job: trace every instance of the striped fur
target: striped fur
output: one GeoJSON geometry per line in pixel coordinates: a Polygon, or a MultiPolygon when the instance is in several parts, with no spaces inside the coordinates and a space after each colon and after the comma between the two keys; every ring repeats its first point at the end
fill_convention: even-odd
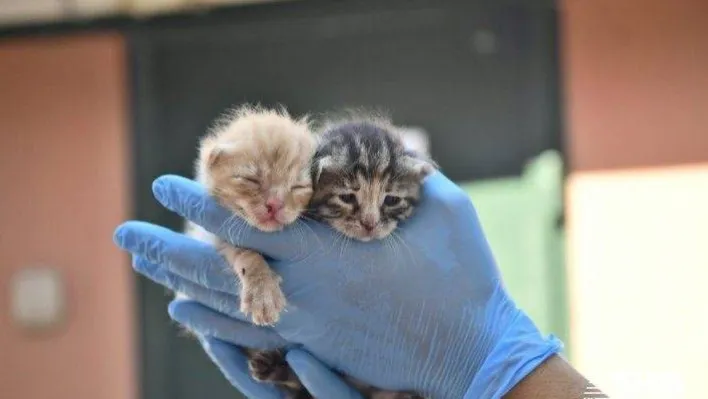
{"type": "Polygon", "coordinates": [[[332,227],[351,238],[366,241],[385,238],[397,227],[398,223],[411,215],[419,198],[422,179],[435,170],[435,165],[424,155],[407,150],[395,127],[386,121],[374,119],[362,119],[349,121],[329,127],[321,136],[313,161],[312,174],[314,189],[309,208],[311,216],[329,223],[332,227]]]}
{"type": "MultiPolygon", "coordinates": [[[[310,202],[308,213],[310,217],[326,222],[336,230],[351,238],[363,241],[384,238],[393,232],[400,222],[411,215],[419,199],[422,180],[436,169],[436,165],[423,154],[416,153],[406,148],[396,128],[387,121],[376,118],[357,118],[330,125],[321,133],[312,164],[312,179],[314,192],[310,202]]],[[[248,351],[250,372],[256,380],[275,384],[281,387],[288,399],[304,399],[313,398],[304,387],[285,361],[283,351],[248,351]]],[[[344,378],[367,399],[423,399],[414,393],[381,390],[351,378],[344,378]]]]}

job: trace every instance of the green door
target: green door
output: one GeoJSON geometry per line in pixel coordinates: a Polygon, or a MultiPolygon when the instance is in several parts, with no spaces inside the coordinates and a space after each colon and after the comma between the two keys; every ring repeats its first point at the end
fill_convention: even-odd
{"type": "Polygon", "coordinates": [[[564,243],[563,231],[558,222],[563,210],[563,169],[560,155],[554,151],[547,151],[532,160],[519,178],[501,178],[468,183],[459,183],[470,195],[475,206],[510,293],[521,308],[525,310],[545,334],[552,333],[567,343],[568,334],[563,247],[564,243]]]}

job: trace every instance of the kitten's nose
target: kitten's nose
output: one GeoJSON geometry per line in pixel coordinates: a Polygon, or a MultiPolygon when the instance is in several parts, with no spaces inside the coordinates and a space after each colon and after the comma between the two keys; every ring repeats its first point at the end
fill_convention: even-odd
{"type": "Polygon", "coordinates": [[[265,204],[268,215],[272,217],[276,215],[279,210],[283,208],[283,201],[280,200],[275,198],[269,198],[266,202],[266,204],[265,204]]]}
{"type": "Polygon", "coordinates": [[[362,227],[369,233],[370,233],[374,230],[375,224],[373,221],[367,220],[362,220],[361,223],[362,227]]]}

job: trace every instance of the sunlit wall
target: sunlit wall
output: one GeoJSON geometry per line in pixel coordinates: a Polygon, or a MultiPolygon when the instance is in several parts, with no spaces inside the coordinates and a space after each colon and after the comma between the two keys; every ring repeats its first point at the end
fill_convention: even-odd
{"type": "Polygon", "coordinates": [[[705,398],[704,378],[708,373],[708,322],[703,315],[708,296],[708,173],[708,21],[708,2],[697,0],[664,1],[660,0],[567,0],[562,3],[562,47],[565,82],[566,140],[572,170],[567,184],[568,254],[571,332],[574,363],[596,383],[617,398],[705,398]]]}

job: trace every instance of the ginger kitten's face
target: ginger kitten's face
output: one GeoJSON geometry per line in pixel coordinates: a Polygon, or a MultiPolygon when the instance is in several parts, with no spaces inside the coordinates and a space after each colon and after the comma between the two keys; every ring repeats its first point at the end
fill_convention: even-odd
{"type": "Polygon", "coordinates": [[[313,215],[325,221],[338,231],[351,238],[363,241],[384,238],[393,232],[400,222],[411,215],[418,201],[422,180],[435,169],[434,163],[406,150],[401,140],[393,134],[391,128],[364,121],[339,124],[325,132],[314,157],[313,168],[315,190],[310,207],[313,215]]]}
{"type": "Polygon", "coordinates": [[[283,116],[271,113],[252,115],[229,127],[227,131],[203,144],[201,162],[206,163],[203,168],[209,190],[223,205],[245,219],[249,224],[263,231],[269,232],[276,231],[295,221],[306,208],[312,194],[311,178],[309,172],[314,144],[309,131],[306,126],[283,116]]]}

